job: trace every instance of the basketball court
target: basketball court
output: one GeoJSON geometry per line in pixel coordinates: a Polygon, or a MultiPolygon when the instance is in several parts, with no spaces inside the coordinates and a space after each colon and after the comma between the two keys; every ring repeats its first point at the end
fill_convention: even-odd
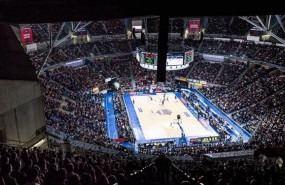
{"type": "Polygon", "coordinates": [[[186,137],[192,138],[195,137],[199,137],[218,136],[218,134],[214,131],[210,125],[204,123],[200,123],[192,114],[178,97],[173,93],[159,93],[155,95],[146,94],[138,95],[129,95],[124,97],[126,105],[130,119],[131,125],[134,131],[138,143],[141,140],[154,140],[158,139],[179,138],[182,136],[182,129],[184,132],[186,137]],[[180,119],[177,119],[177,115],[180,115],[180,119]],[[131,101],[126,101],[129,97],[131,101]],[[136,130],[141,128],[141,131],[136,130]],[[179,126],[180,123],[181,129],[179,126]]]}

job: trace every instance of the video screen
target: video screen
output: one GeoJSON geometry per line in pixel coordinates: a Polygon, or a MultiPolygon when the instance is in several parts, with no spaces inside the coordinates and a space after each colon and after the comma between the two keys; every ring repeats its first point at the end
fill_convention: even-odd
{"type": "Polygon", "coordinates": [[[192,51],[188,51],[190,52],[185,52],[185,63],[188,63],[194,60],[193,59],[192,51]]]}
{"type": "Polygon", "coordinates": [[[150,53],[145,53],[145,63],[148,64],[154,64],[154,54],[150,53]]]}
{"type": "Polygon", "coordinates": [[[167,54],[167,58],[166,62],[167,60],[167,65],[183,65],[183,61],[184,57],[182,53],[169,53],[167,54]]]}

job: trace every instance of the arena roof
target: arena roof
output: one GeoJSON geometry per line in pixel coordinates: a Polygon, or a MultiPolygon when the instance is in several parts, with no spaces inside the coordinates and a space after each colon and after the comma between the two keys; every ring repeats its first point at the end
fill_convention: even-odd
{"type": "Polygon", "coordinates": [[[36,76],[34,67],[30,61],[24,50],[21,46],[10,26],[9,24],[0,22],[0,75],[0,79],[15,80],[36,80],[36,76]]]}
{"type": "Polygon", "coordinates": [[[220,1],[183,1],[178,3],[169,1],[164,1],[160,0],[156,2],[149,0],[138,1],[132,0],[105,0],[101,1],[79,0],[0,0],[0,21],[12,23],[32,23],[73,21],[92,20],[99,20],[115,18],[123,18],[139,16],[154,15],[159,15],[164,14],[171,17],[180,16],[199,16],[222,15],[249,15],[284,14],[284,6],[285,2],[280,1],[276,2],[263,3],[259,2],[249,4],[248,1],[243,2],[239,1],[225,3],[220,1]]]}
{"type": "MultiPolygon", "coordinates": [[[[228,15],[247,15],[284,14],[284,6],[285,2],[280,2],[259,4],[255,3],[250,4],[240,1],[227,3],[215,1],[189,1],[176,3],[174,2],[160,0],[156,2],[149,0],[140,1],[128,0],[105,0],[101,1],[73,0],[0,0],[0,31],[1,37],[0,52],[0,79],[18,79],[35,80],[36,78],[33,66],[32,66],[20,45],[15,35],[12,36],[12,28],[7,24],[18,23],[32,23],[55,22],[91,20],[100,20],[116,18],[123,18],[144,16],[151,15],[163,15],[166,19],[170,17],[189,16],[193,16],[228,15]]],[[[164,30],[159,32],[167,37],[167,33],[163,34],[164,30]]],[[[167,25],[164,24],[165,30],[167,30],[167,25]]],[[[159,41],[160,44],[166,46],[166,42],[163,44],[159,41]]]]}

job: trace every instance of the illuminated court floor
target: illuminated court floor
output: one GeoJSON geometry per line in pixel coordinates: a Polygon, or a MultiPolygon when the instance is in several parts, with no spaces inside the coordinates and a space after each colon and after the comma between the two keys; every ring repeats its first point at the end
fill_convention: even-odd
{"type": "MultiPolygon", "coordinates": [[[[133,111],[133,115],[129,111],[129,116],[137,116],[138,123],[135,124],[140,124],[141,133],[136,131],[137,127],[134,130],[135,136],[138,141],[144,138],[144,140],[151,140],[173,138],[177,138],[181,137],[181,130],[177,123],[178,122],[177,115],[180,115],[181,118],[179,122],[185,134],[185,136],[191,138],[196,137],[219,136],[208,124],[203,123],[203,125],[198,121],[181,101],[174,93],[159,93],[155,95],[136,95],[130,96],[133,107],[135,111],[133,111]],[[144,137],[138,135],[143,133],[144,137]]],[[[135,123],[131,123],[132,126],[135,123]]]]}

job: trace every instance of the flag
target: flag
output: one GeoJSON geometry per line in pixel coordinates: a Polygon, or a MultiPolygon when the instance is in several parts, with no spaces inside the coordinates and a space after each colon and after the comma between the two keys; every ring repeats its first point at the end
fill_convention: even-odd
{"type": "Polygon", "coordinates": [[[125,139],[123,138],[122,138],[115,139],[115,142],[120,142],[120,143],[125,141],[125,139]]]}

